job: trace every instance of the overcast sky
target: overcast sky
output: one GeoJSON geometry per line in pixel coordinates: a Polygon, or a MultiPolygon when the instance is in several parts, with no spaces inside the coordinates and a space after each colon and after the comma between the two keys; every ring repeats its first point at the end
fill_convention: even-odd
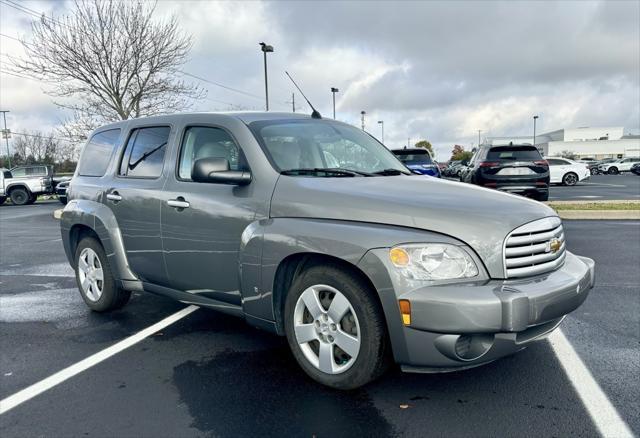
{"type": "MultiPolygon", "coordinates": [[[[292,86],[283,73],[288,69],[323,116],[331,116],[331,86],[341,89],[337,96],[337,118],[360,126],[360,110],[366,111],[366,130],[380,137],[379,120],[384,120],[385,142],[389,148],[401,147],[410,140],[428,139],[436,146],[438,159],[446,160],[454,143],[468,147],[477,144],[478,129],[491,136],[532,135],[532,115],[539,114],[538,132],[581,126],[621,126],[636,133],[640,125],[640,1],[572,2],[533,1],[505,2],[460,1],[456,2],[337,2],[252,2],[160,1],[157,11],[158,18],[175,13],[194,40],[191,60],[183,70],[257,96],[251,97],[202,82],[209,97],[195,104],[194,111],[229,110],[229,104],[262,111],[264,104],[263,65],[258,43],[263,40],[276,48],[269,56],[270,98],[272,110],[290,111],[292,86]]],[[[52,128],[66,117],[43,91],[45,84],[0,73],[0,107],[11,112],[7,120],[14,131],[52,128]]],[[[31,16],[0,3],[0,34],[29,39],[31,16]]],[[[72,4],[61,1],[22,1],[23,6],[49,14],[64,14],[72,4]]],[[[6,65],[8,55],[21,55],[20,43],[0,35],[1,64],[6,65]]],[[[297,110],[310,111],[296,92],[297,110]]]]}

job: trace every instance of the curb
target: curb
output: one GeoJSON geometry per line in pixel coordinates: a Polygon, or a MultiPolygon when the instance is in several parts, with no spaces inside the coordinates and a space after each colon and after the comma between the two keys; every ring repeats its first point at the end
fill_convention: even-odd
{"type": "Polygon", "coordinates": [[[576,220],[640,220],[640,210],[559,210],[557,213],[561,219],[576,220]]]}

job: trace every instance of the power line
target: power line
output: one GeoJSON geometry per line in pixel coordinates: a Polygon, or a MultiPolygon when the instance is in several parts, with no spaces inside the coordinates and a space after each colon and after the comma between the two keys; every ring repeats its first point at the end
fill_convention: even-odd
{"type": "Polygon", "coordinates": [[[47,17],[44,13],[40,13],[32,9],[19,4],[15,3],[11,0],[0,0],[0,4],[1,3],[12,8],[34,17],[43,19],[59,25],[67,27],[66,24],[51,17],[47,17]]]}
{"type": "Polygon", "coordinates": [[[176,70],[180,73],[198,80],[215,85],[222,88],[254,98],[262,101],[263,97],[241,90],[210,80],[190,73],[180,70],[176,70]]]}

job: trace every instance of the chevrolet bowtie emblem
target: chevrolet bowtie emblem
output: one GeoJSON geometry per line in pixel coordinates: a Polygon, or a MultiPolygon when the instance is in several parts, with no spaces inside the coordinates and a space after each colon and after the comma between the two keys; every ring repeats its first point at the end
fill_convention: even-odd
{"type": "Polygon", "coordinates": [[[551,252],[555,253],[559,251],[561,247],[562,243],[559,239],[553,238],[555,239],[550,240],[547,245],[547,251],[545,252],[551,252]]]}

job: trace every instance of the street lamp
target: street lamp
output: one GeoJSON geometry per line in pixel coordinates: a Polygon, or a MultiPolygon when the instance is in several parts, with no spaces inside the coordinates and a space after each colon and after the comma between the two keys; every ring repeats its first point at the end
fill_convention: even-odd
{"type": "Polygon", "coordinates": [[[267,77],[267,53],[274,52],[274,50],[273,46],[265,44],[264,42],[259,43],[259,44],[264,55],[264,65],[265,87],[266,110],[267,111],[269,111],[268,84],[267,77]]]}
{"type": "Polygon", "coordinates": [[[334,120],[336,118],[335,107],[335,95],[338,91],[339,93],[339,89],[334,87],[331,87],[331,89],[333,100],[333,116],[334,120]]]}
{"type": "Polygon", "coordinates": [[[365,116],[366,112],[364,110],[362,111],[361,112],[361,125],[363,132],[365,129],[365,116]]]}
{"type": "Polygon", "coordinates": [[[8,164],[8,168],[11,169],[11,160],[9,146],[8,139],[9,139],[11,135],[10,130],[7,129],[6,114],[10,111],[0,111],[3,115],[4,121],[4,130],[2,131],[2,135],[6,142],[7,156],[8,164]]]}
{"type": "Polygon", "coordinates": [[[381,125],[381,141],[384,145],[384,121],[380,120],[377,123],[381,125]]]}
{"type": "Polygon", "coordinates": [[[534,116],[533,117],[533,145],[536,146],[536,122],[539,117],[540,116],[536,115],[534,116]]]}

